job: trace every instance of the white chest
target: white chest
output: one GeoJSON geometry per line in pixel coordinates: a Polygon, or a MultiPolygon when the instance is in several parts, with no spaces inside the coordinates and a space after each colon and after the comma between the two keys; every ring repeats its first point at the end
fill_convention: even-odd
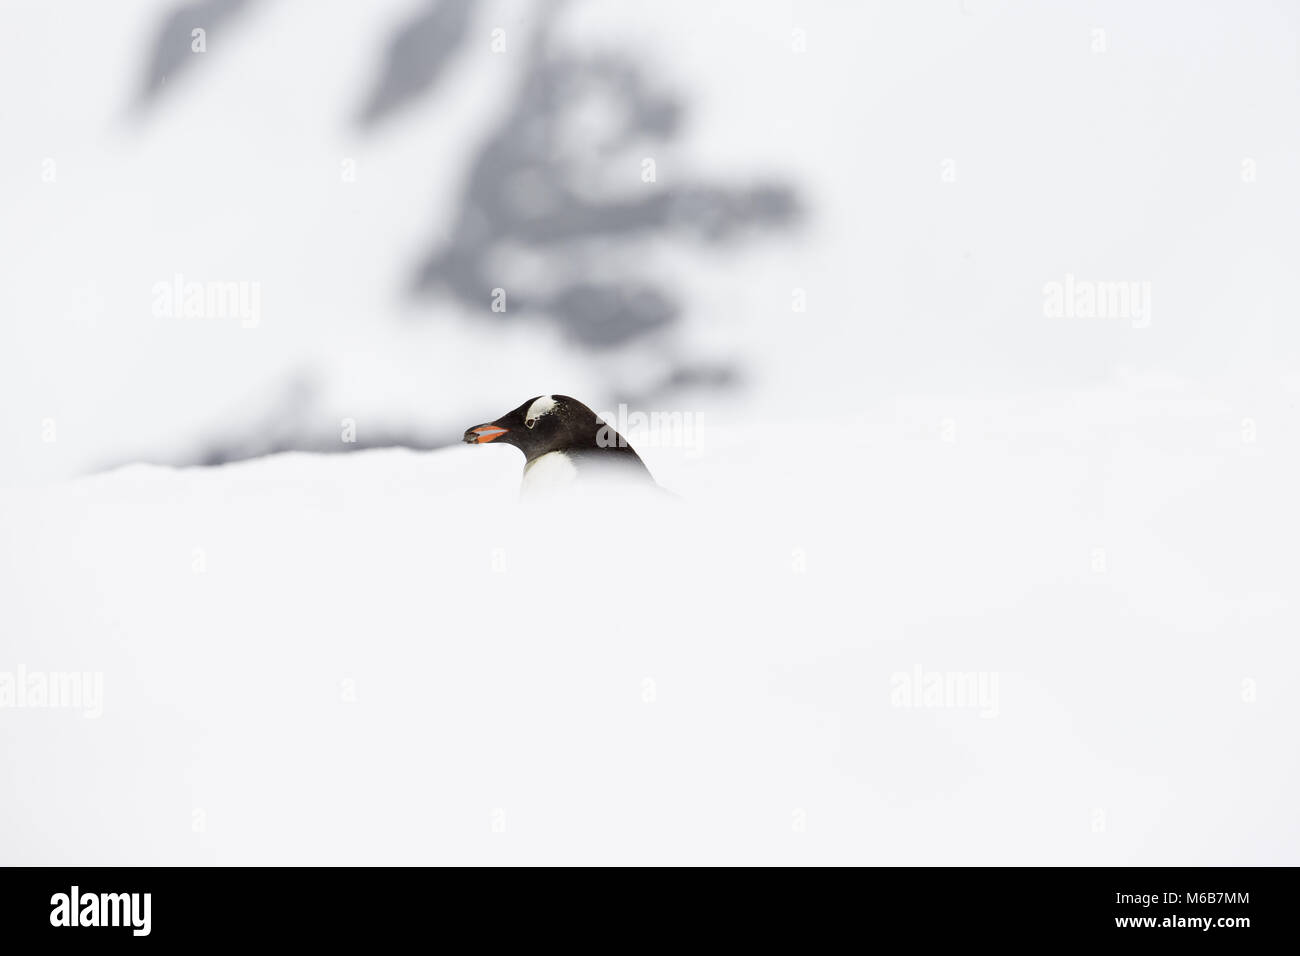
{"type": "Polygon", "coordinates": [[[526,495],[545,494],[561,490],[571,485],[577,476],[577,469],[568,455],[557,450],[541,456],[525,465],[521,492],[526,495]]]}

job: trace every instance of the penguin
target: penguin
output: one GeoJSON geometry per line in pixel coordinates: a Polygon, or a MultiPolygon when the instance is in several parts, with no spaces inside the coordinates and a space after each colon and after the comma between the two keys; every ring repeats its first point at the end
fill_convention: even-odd
{"type": "Polygon", "coordinates": [[[469,444],[503,443],[518,447],[526,456],[521,491],[525,495],[582,487],[616,484],[645,488],[659,488],[648,468],[627,441],[583,403],[565,395],[541,395],[531,399],[494,421],[471,427],[465,431],[463,441],[469,444]]]}

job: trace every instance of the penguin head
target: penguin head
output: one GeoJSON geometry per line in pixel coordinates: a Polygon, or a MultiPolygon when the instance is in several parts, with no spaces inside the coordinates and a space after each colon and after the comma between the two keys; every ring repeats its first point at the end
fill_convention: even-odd
{"type": "Polygon", "coordinates": [[[503,443],[518,447],[531,460],[552,451],[578,447],[596,447],[598,431],[602,424],[591,409],[574,399],[561,395],[541,395],[531,399],[494,421],[466,429],[463,440],[468,444],[503,443]]]}

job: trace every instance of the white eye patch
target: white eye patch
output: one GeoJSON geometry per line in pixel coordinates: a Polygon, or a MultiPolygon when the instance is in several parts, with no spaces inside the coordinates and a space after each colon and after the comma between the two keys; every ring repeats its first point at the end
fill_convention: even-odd
{"type": "Polygon", "coordinates": [[[542,396],[537,399],[530,405],[525,417],[527,423],[531,422],[535,424],[536,420],[554,411],[558,407],[556,401],[553,396],[542,396]]]}

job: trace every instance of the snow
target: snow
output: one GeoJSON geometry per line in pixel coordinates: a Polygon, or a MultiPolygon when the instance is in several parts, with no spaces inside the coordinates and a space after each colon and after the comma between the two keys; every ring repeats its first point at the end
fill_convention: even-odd
{"type": "Polygon", "coordinates": [[[1289,860],[1297,844],[1287,811],[1296,773],[1293,560],[1284,545],[1295,525],[1270,502],[1298,476],[1273,443],[1227,449],[1210,428],[1180,457],[1153,454],[1132,440],[1095,455],[1087,417],[1053,441],[1023,411],[987,435],[919,436],[897,426],[715,429],[698,450],[646,449],[646,461],[682,500],[531,505],[517,499],[522,458],[515,449],[468,446],[427,453],[385,449],[327,456],[293,453],[206,470],[136,466],[4,498],[7,659],[40,671],[90,670],[103,673],[103,716],[89,720],[73,709],[2,709],[7,863],[479,863],[484,862],[1265,863],[1289,860]],[[924,707],[924,675],[983,675],[984,699],[924,707]],[[1258,682],[1257,700],[1243,700],[1243,680],[1258,682]]]}

